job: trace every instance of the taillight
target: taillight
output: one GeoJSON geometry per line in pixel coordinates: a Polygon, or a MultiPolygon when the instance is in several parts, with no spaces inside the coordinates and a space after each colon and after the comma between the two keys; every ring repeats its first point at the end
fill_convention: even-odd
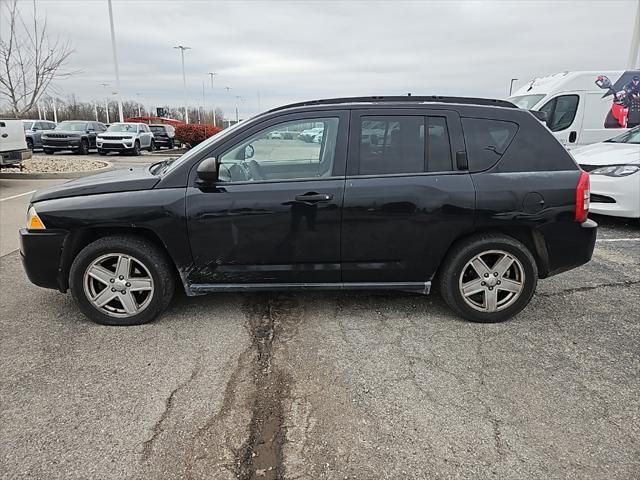
{"type": "Polygon", "coordinates": [[[581,171],[576,190],[575,220],[577,222],[583,222],[587,220],[589,208],[590,196],[590,178],[588,173],[584,171],[581,171]]]}

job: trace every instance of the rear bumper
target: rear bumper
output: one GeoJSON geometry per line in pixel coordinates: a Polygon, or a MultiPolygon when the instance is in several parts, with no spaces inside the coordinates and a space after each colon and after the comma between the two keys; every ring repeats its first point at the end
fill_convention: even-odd
{"type": "Polygon", "coordinates": [[[2,152],[0,155],[0,165],[13,165],[21,163],[24,160],[30,159],[32,156],[32,152],[28,149],[23,150],[18,150],[6,152],[2,152]]]}
{"type": "Polygon", "coordinates": [[[552,276],[572,269],[591,261],[597,235],[597,222],[589,219],[582,223],[561,222],[545,225],[541,230],[546,246],[546,257],[547,272],[541,272],[541,278],[552,276]]]}
{"type": "Polygon", "coordinates": [[[20,229],[20,248],[22,263],[29,280],[37,286],[65,291],[64,282],[62,283],[60,266],[64,243],[69,232],[63,230],[31,232],[25,229],[20,229]]]}

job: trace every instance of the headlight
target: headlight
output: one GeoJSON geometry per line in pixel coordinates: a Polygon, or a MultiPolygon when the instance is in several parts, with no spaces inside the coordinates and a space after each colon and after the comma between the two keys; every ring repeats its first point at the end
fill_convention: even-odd
{"type": "Polygon", "coordinates": [[[26,226],[28,230],[41,230],[46,229],[44,224],[38,215],[34,207],[32,205],[28,210],[27,217],[27,221],[26,226]]]}
{"type": "Polygon", "coordinates": [[[614,165],[610,166],[598,168],[590,172],[590,174],[595,175],[604,175],[612,177],[622,177],[627,176],[640,171],[640,166],[634,165],[614,165]]]}

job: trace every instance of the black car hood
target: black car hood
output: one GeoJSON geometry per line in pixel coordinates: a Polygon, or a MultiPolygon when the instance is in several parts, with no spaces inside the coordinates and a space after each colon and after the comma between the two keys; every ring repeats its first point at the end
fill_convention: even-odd
{"type": "Polygon", "coordinates": [[[116,170],[89,176],[77,179],[58,185],[37,191],[32,197],[30,201],[35,202],[52,199],[69,197],[128,191],[136,191],[150,189],[154,187],[160,178],[150,173],[148,167],[143,168],[132,168],[124,170],[116,170]]]}

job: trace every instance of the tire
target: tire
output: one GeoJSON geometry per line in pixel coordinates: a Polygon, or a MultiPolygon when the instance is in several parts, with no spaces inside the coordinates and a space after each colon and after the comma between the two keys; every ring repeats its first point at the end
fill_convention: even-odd
{"type": "Polygon", "coordinates": [[[511,237],[497,234],[484,234],[471,237],[454,246],[445,259],[438,275],[438,286],[443,299],[454,311],[467,320],[474,322],[489,323],[505,321],[518,313],[528,305],[536,288],[538,276],[537,266],[534,258],[525,245],[511,237]],[[508,268],[502,274],[503,266],[508,264],[508,268]],[[463,294],[463,287],[467,289],[467,295],[463,294]],[[483,263],[477,262],[478,257],[483,263]]]}
{"type": "Polygon", "coordinates": [[[141,153],[140,148],[140,144],[138,140],[137,139],[134,143],[134,145],[131,151],[131,154],[134,156],[139,156],[141,153]]]}
{"type": "Polygon", "coordinates": [[[69,273],[69,284],[72,295],[82,312],[92,321],[106,325],[123,326],[140,325],[152,321],[168,307],[175,290],[175,282],[170,262],[165,253],[153,244],[139,237],[122,235],[101,238],[88,245],[76,256],[69,273]],[[127,263],[122,262],[124,279],[120,280],[117,269],[119,258],[128,258],[128,270],[123,266],[127,263]],[[92,302],[90,295],[97,299],[104,294],[103,300],[108,300],[102,308],[92,302]],[[104,280],[99,280],[94,276],[88,274],[90,268],[104,280]],[[135,292],[125,290],[133,286],[131,282],[139,288],[135,292]],[[124,304],[130,305],[128,311],[124,304]]]}
{"type": "Polygon", "coordinates": [[[106,151],[102,149],[98,149],[98,154],[102,156],[106,156],[107,154],[107,152],[106,151]]]}
{"type": "Polygon", "coordinates": [[[169,141],[168,148],[170,149],[174,149],[175,145],[175,141],[176,140],[172,139],[169,141]]]}
{"type": "Polygon", "coordinates": [[[156,148],[154,140],[152,140],[149,147],[148,151],[151,152],[152,152],[157,149],[156,148]]]}
{"type": "Polygon", "coordinates": [[[53,155],[54,153],[54,151],[49,149],[43,149],[43,153],[49,155],[53,155]]]}
{"type": "Polygon", "coordinates": [[[32,139],[31,138],[27,138],[26,140],[27,146],[28,149],[33,151],[34,149],[34,143],[32,139]]]}
{"type": "Polygon", "coordinates": [[[77,151],[78,154],[83,155],[87,155],[89,152],[89,145],[87,140],[82,138],[79,149],[77,151]]]}

